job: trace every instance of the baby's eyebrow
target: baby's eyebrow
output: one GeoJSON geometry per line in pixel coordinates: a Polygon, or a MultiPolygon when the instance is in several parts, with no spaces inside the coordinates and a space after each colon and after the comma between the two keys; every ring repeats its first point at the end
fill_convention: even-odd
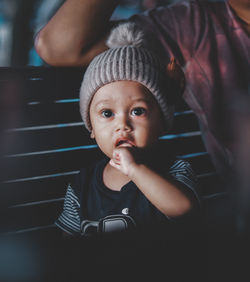
{"type": "Polygon", "coordinates": [[[138,99],[133,99],[132,102],[135,103],[139,102],[143,102],[147,104],[150,104],[151,101],[148,99],[144,98],[140,98],[138,99]]]}
{"type": "MultiPolygon", "coordinates": [[[[109,100],[111,99],[104,99],[99,101],[94,105],[95,110],[96,109],[98,109],[103,107],[107,107],[109,106],[111,101],[109,100]]],[[[131,99],[131,103],[133,104],[142,102],[148,105],[152,104],[151,103],[151,100],[146,98],[140,98],[136,99],[131,99]]]]}
{"type": "Polygon", "coordinates": [[[104,100],[102,100],[96,103],[94,107],[97,108],[101,107],[101,106],[109,104],[110,100],[106,99],[104,100]]]}

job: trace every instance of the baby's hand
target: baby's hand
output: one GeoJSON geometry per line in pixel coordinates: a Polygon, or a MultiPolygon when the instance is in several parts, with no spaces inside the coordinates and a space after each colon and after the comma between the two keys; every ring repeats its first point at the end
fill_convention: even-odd
{"type": "Polygon", "coordinates": [[[133,167],[134,164],[136,164],[135,159],[132,153],[132,150],[128,148],[124,147],[122,148],[116,148],[113,152],[113,157],[110,161],[110,165],[111,165],[119,170],[124,174],[128,176],[129,176],[129,173],[133,167]]]}

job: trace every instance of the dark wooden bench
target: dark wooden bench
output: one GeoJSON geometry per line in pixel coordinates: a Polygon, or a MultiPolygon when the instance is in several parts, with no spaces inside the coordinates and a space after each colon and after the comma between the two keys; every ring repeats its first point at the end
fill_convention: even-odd
{"type": "MultiPolygon", "coordinates": [[[[82,166],[103,156],[84,127],[79,112],[79,89],[84,69],[78,68],[29,67],[23,68],[0,68],[0,97],[1,119],[1,187],[3,203],[7,206],[8,215],[5,224],[5,231],[15,233],[44,233],[49,234],[54,232],[56,228],[53,223],[60,213],[62,207],[67,184],[82,166]]],[[[172,148],[178,157],[189,160],[197,174],[200,182],[200,193],[204,202],[210,202],[210,209],[207,213],[209,221],[224,214],[218,214],[217,207],[213,207],[213,199],[226,199],[226,194],[216,174],[213,166],[204,146],[196,117],[183,100],[176,109],[174,126],[172,132],[161,139],[163,143],[172,148]],[[209,220],[210,213],[215,215],[209,220]]]]}

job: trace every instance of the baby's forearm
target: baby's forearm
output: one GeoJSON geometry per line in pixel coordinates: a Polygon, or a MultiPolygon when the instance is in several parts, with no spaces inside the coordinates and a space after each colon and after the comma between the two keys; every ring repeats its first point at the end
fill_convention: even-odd
{"type": "Polygon", "coordinates": [[[177,217],[185,214],[189,212],[192,208],[193,204],[190,198],[184,193],[176,185],[160,175],[143,164],[135,164],[130,167],[129,173],[129,177],[137,186],[141,191],[153,205],[165,215],[171,217],[177,217]]]}

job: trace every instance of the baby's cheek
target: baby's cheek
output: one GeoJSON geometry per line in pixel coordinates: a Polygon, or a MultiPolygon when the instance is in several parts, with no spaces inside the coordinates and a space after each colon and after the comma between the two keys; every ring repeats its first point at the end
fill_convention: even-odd
{"type": "Polygon", "coordinates": [[[136,137],[137,141],[137,145],[138,147],[142,147],[146,146],[149,140],[151,139],[150,134],[150,130],[148,128],[144,128],[143,130],[138,131],[137,138],[136,137]]]}

